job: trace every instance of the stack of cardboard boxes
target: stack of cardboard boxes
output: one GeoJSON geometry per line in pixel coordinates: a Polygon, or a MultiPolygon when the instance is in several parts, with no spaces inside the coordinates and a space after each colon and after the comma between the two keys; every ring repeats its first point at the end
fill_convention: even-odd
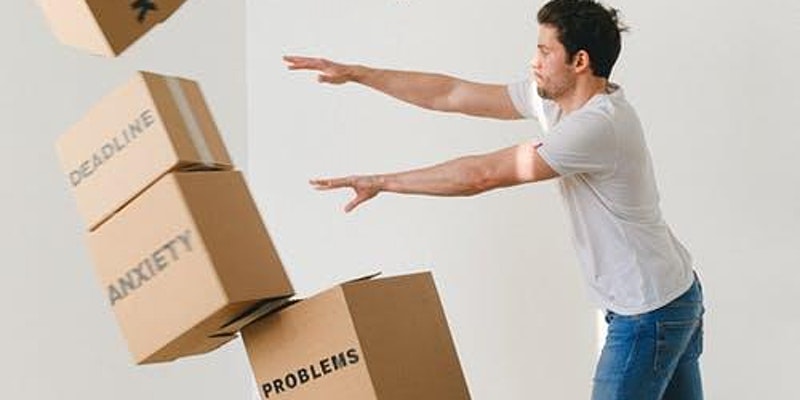
{"type": "MultiPolygon", "coordinates": [[[[291,284],[240,172],[236,171],[198,85],[188,80],[143,72],[99,102],[86,116],[59,138],[57,146],[63,169],[87,227],[87,240],[99,280],[137,364],[163,362],[212,351],[241,334],[263,399],[378,399],[457,400],[470,398],[442,307],[430,272],[380,279],[373,276],[346,282],[307,299],[295,299],[291,284]]],[[[116,34],[116,29],[134,20],[146,22],[150,13],[163,13],[153,21],[164,20],[182,1],[140,1],[40,0],[61,37],[73,44],[83,41],[94,52],[102,40],[115,55],[150,28],[145,26],[116,34]],[[93,39],[78,35],[91,31],[93,39]],[[81,19],[68,20],[79,13],[81,19]]]]}
{"type": "Polygon", "coordinates": [[[169,361],[183,356],[207,352],[230,340],[232,336],[214,335],[220,328],[261,301],[292,296],[293,290],[240,172],[235,171],[197,84],[191,81],[141,72],[129,82],[105,98],[59,140],[57,145],[62,164],[88,228],[88,243],[101,284],[124,332],[132,354],[138,363],[169,361]]]}

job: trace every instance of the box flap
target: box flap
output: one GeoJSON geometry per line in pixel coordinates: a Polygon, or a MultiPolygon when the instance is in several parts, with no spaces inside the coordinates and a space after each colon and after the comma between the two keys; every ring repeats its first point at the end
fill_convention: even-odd
{"type": "Polygon", "coordinates": [[[379,271],[346,281],[336,286],[342,286],[350,284],[359,282],[373,279],[381,275],[383,271],[379,271]]]}
{"type": "Polygon", "coordinates": [[[275,298],[262,301],[224,325],[217,331],[210,335],[210,337],[217,337],[234,335],[246,326],[261,318],[274,313],[299,301],[288,297],[275,298]]]}
{"type": "MultiPolygon", "coordinates": [[[[304,296],[300,298],[292,298],[293,297],[289,296],[264,300],[224,325],[210,336],[213,337],[230,335],[235,334],[240,331],[245,327],[258,320],[304,300],[304,296]]],[[[346,281],[335,285],[331,288],[334,288],[373,279],[383,273],[378,271],[352,279],[346,281]]]]}

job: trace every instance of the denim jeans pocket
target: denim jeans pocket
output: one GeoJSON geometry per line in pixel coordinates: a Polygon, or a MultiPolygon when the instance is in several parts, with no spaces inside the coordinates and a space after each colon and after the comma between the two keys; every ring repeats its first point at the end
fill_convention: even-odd
{"type": "Polygon", "coordinates": [[[686,351],[689,344],[693,336],[700,326],[701,322],[701,318],[676,321],[661,321],[657,322],[656,340],[657,339],[654,361],[654,369],[656,373],[659,373],[672,370],[677,364],[681,357],[686,351]]]}

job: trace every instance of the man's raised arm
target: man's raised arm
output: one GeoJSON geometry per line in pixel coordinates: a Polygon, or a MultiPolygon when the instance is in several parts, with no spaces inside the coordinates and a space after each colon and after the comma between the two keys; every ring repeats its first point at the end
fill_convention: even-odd
{"type": "Polygon", "coordinates": [[[357,82],[403,101],[427,109],[439,111],[460,113],[473,116],[510,120],[523,118],[514,106],[504,85],[486,84],[476,83],[440,74],[379,69],[358,65],[341,64],[324,59],[294,56],[285,56],[284,60],[290,70],[311,70],[320,72],[318,78],[319,82],[334,84],[343,84],[349,82],[357,82]]]}

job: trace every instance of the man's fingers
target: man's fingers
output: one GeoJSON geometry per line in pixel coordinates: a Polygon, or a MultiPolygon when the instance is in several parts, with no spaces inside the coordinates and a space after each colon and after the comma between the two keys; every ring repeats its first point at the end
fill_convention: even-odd
{"type": "Polygon", "coordinates": [[[286,55],[288,56],[283,56],[283,60],[288,63],[295,64],[303,64],[311,62],[317,58],[298,56],[292,56],[286,55]]]}
{"type": "Polygon", "coordinates": [[[317,190],[327,190],[348,187],[353,188],[356,193],[356,197],[345,206],[344,211],[348,213],[364,202],[376,196],[377,191],[364,190],[356,187],[356,183],[357,177],[347,177],[343,178],[315,179],[309,180],[309,183],[317,190]]]}
{"type": "Polygon", "coordinates": [[[340,65],[321,58],[313,58],[294,56],[284,56],[283,58],[286,63],[289,70],[309,70],[322,72],[317,77],[318,82],[322,83],[337,84],[341,84],[347,81],[346,76],[346,69],[340,65]]]}
{"type": "Polygon", "coordinates": [[[327,64],[326,64],[325,60],[318,58],[314,58],[294,56],[284,56],[283,59],[288,65],[289,70],[320,70],[326,68],[327,64]]]}
{"type": "Polygon", "coordinates": [[[308,58],[304,57],[292,56],[283,56],[283,60],[287,65],[289,69],[296,69],[301,65],[305,64],[308,59],[308,58]]]}
{"type": "Polygon", "coordinates": [[[316,188],[314,189],[321,190],[326,190],[352,186],[349,178],[335,178],[331,179],[313,179],[308,182],[316,188]]]}
{"type": "Polygon", "coordinates": [[[318,82],[325,83],[337,83],[338,81],[336,78],[329,75],[324,74],[320,74],[318,77],[318,82]]]}
{"type": "Polygon", "coordinates": [[[368,199],[367,197],[362,197],[364,196],[359,195],[349,203],[346,206],[344,210],[347,213],[351,212],[354,209],[359,205],[368,199]]]}
{"type": "Polygon", "coordinates": [[[315,189],[320,190],[322,190],[331,189],[329,180],[321,179],[313,179],[315,180],[310,180],[309,182],[315,189]]]}

